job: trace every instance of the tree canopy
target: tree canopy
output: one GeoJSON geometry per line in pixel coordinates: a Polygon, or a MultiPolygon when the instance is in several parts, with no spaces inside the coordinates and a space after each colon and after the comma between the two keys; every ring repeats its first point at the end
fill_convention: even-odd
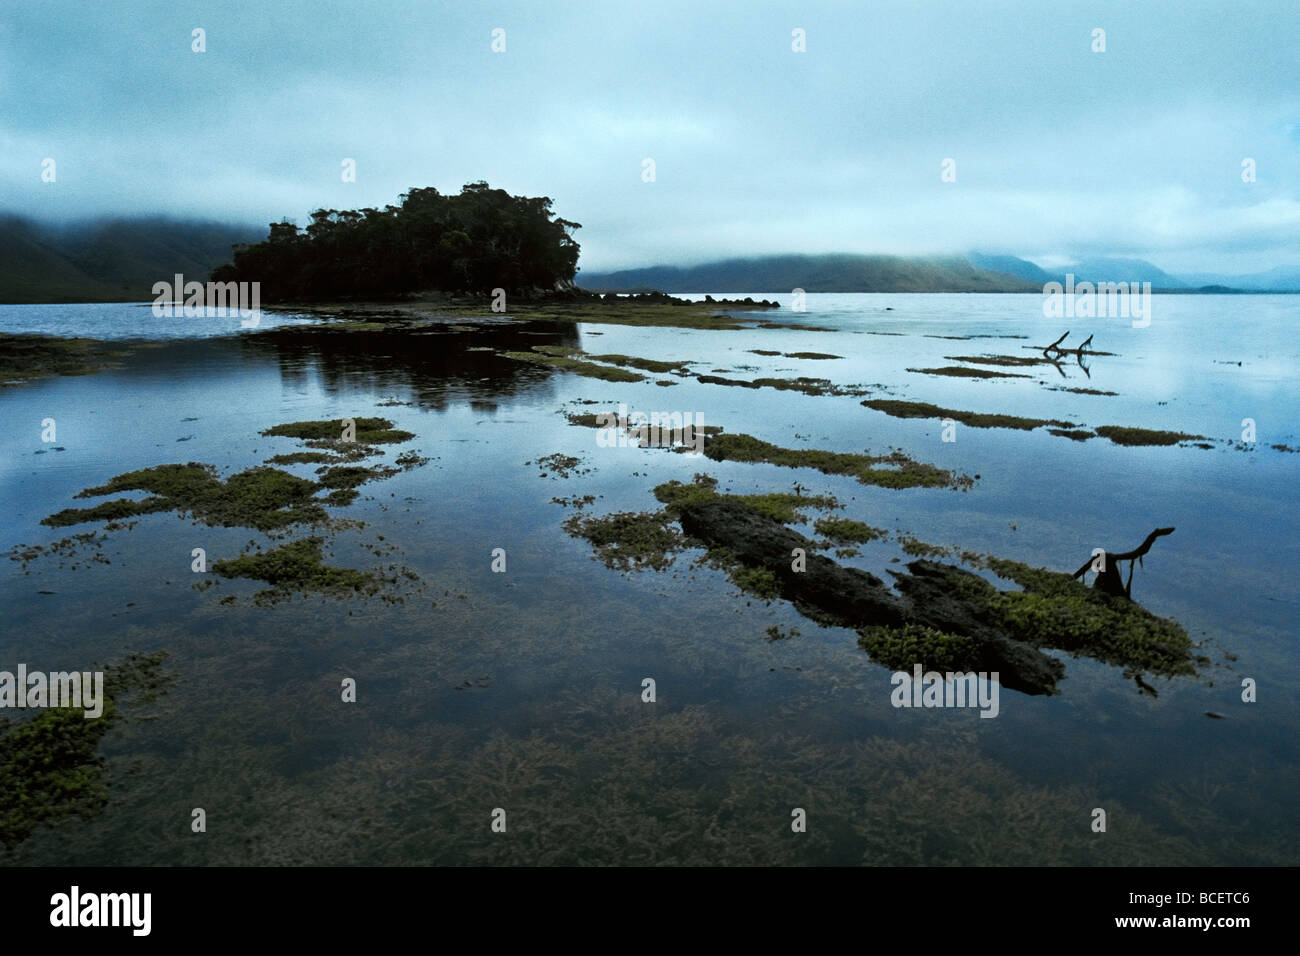
{"type": "Polygon", "coordinates": [[[434,187],[416,188],[401,196],[401,205],[357,210],[318,209],[311,214],[311,222],[304,230],[290,222],[272,223],[265,242],[234,247],[233,262],[214,269],[211,281],[261,281],[263,300],[305,300],[370,295],[388,295],[424,290],[483,293],[500,287],[514,294],[556,289],[573,282],[580,248],[570,233],[581,225],[553,216],[551,198],[515,197],[482,181],[464,185],[459,195],[442,195],[434,187]]]}

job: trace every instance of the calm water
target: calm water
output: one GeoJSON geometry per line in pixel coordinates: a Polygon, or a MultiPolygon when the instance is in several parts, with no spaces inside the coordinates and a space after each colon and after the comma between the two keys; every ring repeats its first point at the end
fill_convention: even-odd
{"type": "MultiPolygon", "coordinates": [[[[228,475],[299,445],[257,433],[280,422],[380,415],[418,436],[384,456],[418,448],[430,464],[371,484],[339,515],[365,523],[328,534],[331,564],[412,570],[396,601],[305,596],[267,608],[250,602],[261,582],[225,580],[199,591],[189,553],[202,546],[211,560],[276,543],[249,529],[208,528],[172,514],[149,515],[94,547],[108,562],[45,557],[6,569],[0,667],[81,668],[163,648],[178,684],[104,738],[112,800],[102,814],[41,830],[4,859],[20,863],[808,862],[859,863],[1295,863],[1297,856],[1297,520],[1299,457],[1269,446],[1300,447],[1300,298],[1157,296],[1148,329],[1121,319],[1044,319],[1038,295],[809,295],[807,312],[777,318],[835,330],[704,331],[542,323],[434,323],[417,333],[324,333],[303,317],[264,317],[256,331],[200,319],[157,320],[143,305],[0,306],[0,330],[144,340],[112,370],[0,389],[0,546],[35,545],[100,527],[44,528],[41,517],[80,504],[75,493],[132,469],[176,461],[207,461],[228,475]],[[707,471],[733,492],[790,490],[795,483],[840,498],[844,516],[944,544],[1073,572],[1096,547],[1134,548],[1153,527],[1175,525],[1134,574],[1134,597],[1186,627],[1213,662],[1197,679],[1153,680],[1160,697],[1143,696],[1119,668],[1068,657],[1060,694],[1046,699],[1003,691],[998,719],[981,721],[974,711],[892,709],[888,671],[867,658],[850,629],[817,627],[786,604],[747,597],[687,552],[666,572],[612,572],[560,526],[573,510],[551,499],[596,496],[586,513],[656,510],[653,485],[707,471]],[[896,419],[860,406],[860,399],[699,384],[605,383],[517,363],[494,353],[547,343],[693,363],[692,371],[736,378],[807,375],[945,407],[1192,432],[1214,439],[1213,448],[1131,448],[1029,432],[958,427],[956,442],[941,442],[938,421],[896,419]],[[871,489],[845,477],[596,444],[596,432],[565,423],[584,400],[648,411],[680,411],[782,445],[880,453],[900,446],[918,459],[980,477],[970,491],[871,489]],[[945,356],[1028,355],[1065,331],[1115,355],[1019,369],[1028,379],[967,380],[905,371],[954,364],[945,356]],[[533,461],[556,451],[583,459],[570,478],[541,477],[533,461]],[[830,362],[755,355],[749,349],[835,353],[830,362]],[[1093,807],[1108,809],[1108,833],[1090,832],[1093,807]],[[1241,678],[1258,681],[1258,703],[1240,702],[1241,678]],[[808,810],[808,833],[789,832],[794,807],[808,810]],[[45,418],[56,419],[58,452],[40,438],[45,418]],[[1257,443],[1238,447],[1245,417],[1256,421],[1257,443]],[[190,833],[192,808],[207,810],[208,832],[190,833]],[[490,573],[493,548],[507,549],[508,572],[490,573]],[[357,703],[340,702],[342,678],[357,680],[357,703]],[[507,833],[490,831],[493,808],[507,810],[507,833]],[[644,677],[656,680],[657,703],[641,702],[644,677]],[[798,635],[770,642],[772,624],[798,635]]],[[[894,540],[873,542],[846,563],[883,575],[902,552],[894,540]]]]}

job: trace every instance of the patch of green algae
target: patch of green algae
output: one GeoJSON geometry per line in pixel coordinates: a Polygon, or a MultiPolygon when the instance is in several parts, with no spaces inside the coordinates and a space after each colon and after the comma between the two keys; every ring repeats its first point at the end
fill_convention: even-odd
{"type": "Polygon", "coordinates": [[[1048,363],[1048,359],[1039,357],[1014,356],[1006,355],[986,355],[977,356],[945,356],[946,360],[977,364],[1007,367],[1025,367],[1048,363]]]}
{"type": "MultiPolygon", "coordinates": [[[[290,437],[305,440],[342,441],[345,419],[303,421],[276,425],[259,433],[264,436],[290,437]]],[[[352,420],[355,425],[355,441],[361,444],[386,444],[403,442],[415,437],[413,433],[393,428],[393,422],[382,418],[357,418],[352,420]]]]}
{"type": "Polygon", "coordinates": [[[317,451],[310,452],[298,452],[276,455],[266,460],[266,464],[280,465],[303,464],[326,464],[344,461],[345,459],[339,456],[317,451]]]}
{"type": "Polygon", "coordinates": [[[878,663],[890,669],[911,671],[915,664],[920,663],[924,671],[956,672],[964,670],[970,661],[976,659],[979,647],[973,639],[915,624],[910,623],[897,627],[876,626],[860,630],[859,645],[878,663]]]}
{"type": "Polygon", "coordinates": [[[1088,586],[1068,574],[1029,566],[1024,563],[988,556],[984,565],[998,576],[1016,582],[1022,591],[1000,591],[985,581],[962,576],[959,591],[987,612],[991,622],[1031,645],[1059,649],[1138,672],[1149,672],[1164,676],[1196,674],[1191,640],[1184,628],[1175,621],[1156,616],[1137,603],[1088,586]]]}
{"type": "Polygon", "coordinates": [[[595,361],[602,362],[619,366],[628,366],[646,371],[657,373],[664,373],[684,368],[686,363],[647,359],[619,354],[590,355],[589,358],[595,361]]]}
{"type": "Polygon", "coordinates": [[[88,338],[65,338],[32,334],[0,334],[0,386],[20,384],[30,380],[52,375],[73,376],[93,374],[110,365],[114,359],[128,354],[129,349],[88,338]]]}
{"type": "Polygon", "coordinates": [[[85,509],[67,509],[42,519],[42,524],[54,527],[170,510],[188,512],[197,520],[209,525],[250,527],[265,531],[282,528],[295,523],[324,521],[327,516],[313,496],[319,487],[316,483],[275,468],[257,467],[235,474],[223,482],[212,465],[191,462],[186,464],[167,464],[125,473],[100,486],[83,490],[75,497],[84,498],[137,490],[150,492],[154,496],[140,501],[120,499],[85,509]]]}
{"type": "Polygon", "coordinates": [[[851,475],[864,484],[896,489],[919,487],[948,487],[966,490],[973,484],[973,479],[913,459],[899,450],[883,456],[877,456],[812,449],[786,449],[748,435],[726,433],[707,438],[703,454],[712,459],[769,463],[785,467],[807,467],[828,474],[851,475]]]}
{"type": "Polygon", "coordinates": [[[840,543],[865,543],[885,536],[886,532],[852,519],[832,516],[819,519],[814,523],[814,531],[833,542],[840,543]]]}
{"type": "Polygon", "coordinates": [[[688,363],[654,360],[620,354],[611,354],[591,355],[576,347],[556,345],[534,345],[531,350],[553,357],[579,357],[593,361],[620,366],[628,366],[649,372],[662,373],[683,369],[688,363]]]}
{"type": "Polygon", "coordinates": [[[346,596],[358,593],[368,595],[376,593],[380,587],[380,581],[375,575],[350,569],[324,565],[322,551],[323,538],[308,537],[268,551],[242,555],[238,558],[218,560],[212,564],[212,572],[227,578],[241,577],[264,581],[274,586],[271,591],[260,592],[255,599],[259,603],[270,603],[295,591],[313,591],[338,596],[346,596]]]}
{"type": "Polygon", "coordinates": [[[566,356],[545,354],[534,352],[507,351],[500,354],[511,359],[549,367],[558,370],[607,381],[618,382],[644,381],[644,376],[621,368],[607,366],[566,356]]]}
{"type": "Polygon", "coordinates": [[[784,524],[806,521],[805,509],[827,510],[842,507],[832,495],[799,495],[791,493],[773,493],[742,495],[720,493],[716,491],[717,480],[705,475],[696,475],[692,484],[686,484],[673,480],[655,487],[652,492],[672,516],[679,516],[682,510],[695,504],[712,500],[727,500],[741,503],[784,524]]]}
{"type": "MultiPolygon", "coordinates": [[[[87,508],[66,509],[42,519],[42,525],[61,527],[88,522],[120,520],[146,514],[169,511],[184,512],[210,526],[247,527],[269,532],[300,523],[323,523],[329,519],[321,505],[347,505],[357,497],[356,486],[398,473],[392,468],[350,466],[322,467],[318,482],[297,476],[278,468],[260,465],[221,479],[214,465],[193,462],[165,464],[120,474],[104,484],[81,491],[76,498],[97,497],[131,491],[146,491],[152,496],[141,500],[115,499],[87,508]],[[321,490],[330,492],[323,500],[314,496],[321,490]]],[[[276,463],[350,462],[377,452],[369,443],[396,443],[415,437],[412,433],[391,428],[393,423],[383,418],[355,418],[356,441],[342,441],[342,420],[294,422],[261,431],[261,435],[299,438],[313,445],[331,448],[339,453],[297,452],[268,459],[276,463]]]]}
{"type": "Polygon", "coordinates": [[[665,570],[685,545],[684,535],[671,525],[672,518],[665,510],[653,513],[622,513],[593,517],[576,514],[565,521],[563,527],[571,535],[584,538],[592,544],[597,556],[609,568],[624,571],[640,570],[647,567],[660,571],[665,570]]]}
{"type": "Polygon", "coordinates": [[[944,366],[931,368],[907,368],[906,371],[913,373],[953,377],[974,378],[986,379],[991,378],[1026,378],[1031,377],[1023,374],[1003,372],[959,366],[944,366]]]}
{"type": "Polygon", "coordinates": [[[1061,437],[1069,438],[1074,441],[1085,441],[1096,436],[1094,432],[1084,429],[1074,430],[1068,429],[1050,428],[1048,433],[1061,437]]]}
{"type": "Polygon", "coordinates": [[[99,717],[86,719],[84,707],[43,708],[27,719],[16,720],[0,715],[0,805],[0,844],[10,851],[27,839],[35,829],[74,815],[90,818],[102,810],[108,803],[108,782],[104,759],[97,751],[105,734],[121,717],[121,705],[156,699],[172,680],[160,670],[167,653],[161,652],[148,655],[131,655],[115,666],[104,667],[103,710],[99,717]]]}
{"type": "Polygon", "coordinates": [[[862,405],[895,417],[904,418],[949,418],[973,427],[988,428],[1007,428],[1023,430],[1030,430],[1047,425],[1063,428],[1073,428],[1075,423],[1065,421],[1036,419],[1000,414],[990,414],[944,408],[928,403],[897,400],[878,399],[862,401],[862,405]]]}
{"type": "Polygon", "coordinates": [[[1119,426],[1100,426],[1095,429],[1096,434],[1109,440],[1116,444],[1128,446],[1164,446],[1173,445],[1183,441],[1204,440],[1204,436],[1194,435],[1178,432],[1119,426]]]}

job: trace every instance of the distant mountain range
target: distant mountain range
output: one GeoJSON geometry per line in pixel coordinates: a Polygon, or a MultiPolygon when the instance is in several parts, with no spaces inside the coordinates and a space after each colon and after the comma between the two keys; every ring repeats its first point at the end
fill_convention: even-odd
{"type": "MultiPolygon", "coordinates": [[[[1300,267],[1282,267],[1246,276],[1218,274],[1172,275],[1141,259],[1092,258],[1052,271],[1015,256],[972,253],[967,256],[929,257],[841,254],[819,255],[783,255],[723,260],[689,267],[660,266],[604,273],[579,271],[575,283],[590,292],[659,290],[668,293],[788,293],[797,287],[812,292],[1040,292],[1047,281],[1063,281],[1068,272],[1078,281],[1150,281],[1154,290],[1184,291],[1300,292],[1300,267]]],[[[266,227],[157,218],[117,218],[55,226],[0,213],[0,302],[151,301],[153,284],[181,272],[188,279],[206,280],[213,268],[231,261],[231,245],[263,241],[266,227]]]]}
{"type": "Polygon", "coordinates": [[[658,266],[605,273],[580,271],[575,281],[580,288],[596,292],[657,290],[669,293],[705,292],[728,293],[788,293],[795,288],[818,292],[1041,292],[1046,282],[1065,282],[1066,274],[1073,274],[1076,282],[1150,282],[1153,290],[1192,292],[1203,291],[1300,291],[1300,268],[1282,267],[1254,275],[1170,275],[1146,260],[1121,258],[1093,258],[1051,271],[1016,256],[972,253],[965,257],[905,257],[842,254],[809,256],[788,255],[726,260],[689,267],[658,266]]]}
{"type": "Polygon", "coordinates": [[[188,279],[205,280],[213,268],[231,260],[232,243],[258,241],[265,237],[265,228],[156,218],[142,219],[109,219],[53,227],[15,216],[0,216],[0,303],[40,303],[98,301],[152,301],[152,285],[181,272],[188,279]]]}
{"type": "Polygon", "coordinates": [[[578,287],[592,291],[634,291],[752,293],[788,292],[797,287],[809,292],[1041,292],[1041,284],[1015,275],[981,269],[962,257],[923,258],[841,254],[837,255],[790,255],[728,260],[690,267],[659,266],[601,274],[580,271],[575,280],[578,287]]]}

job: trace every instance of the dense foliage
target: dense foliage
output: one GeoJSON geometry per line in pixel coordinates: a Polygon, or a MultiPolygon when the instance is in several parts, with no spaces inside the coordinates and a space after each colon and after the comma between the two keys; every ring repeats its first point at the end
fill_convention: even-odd
{"type": "Polygon", "coordinates": [[[464,186],[459,196],[442,195],[433,187],[414,189],[403,195],[401,205],[358,210],[316,210],[304,231],[291,222],[272,223],[267,241],[235,248],[234,261],[213,271],[212,281],[260,281],[263,300],[302,300],[367,295],[386,295],[421,290],[484,292],[500,287],[511,293],[553,289],[573,282],[580,247],[569,233],[580,225],[552,215],[550,198],[514,197],[481,181],[464,186]]]}

